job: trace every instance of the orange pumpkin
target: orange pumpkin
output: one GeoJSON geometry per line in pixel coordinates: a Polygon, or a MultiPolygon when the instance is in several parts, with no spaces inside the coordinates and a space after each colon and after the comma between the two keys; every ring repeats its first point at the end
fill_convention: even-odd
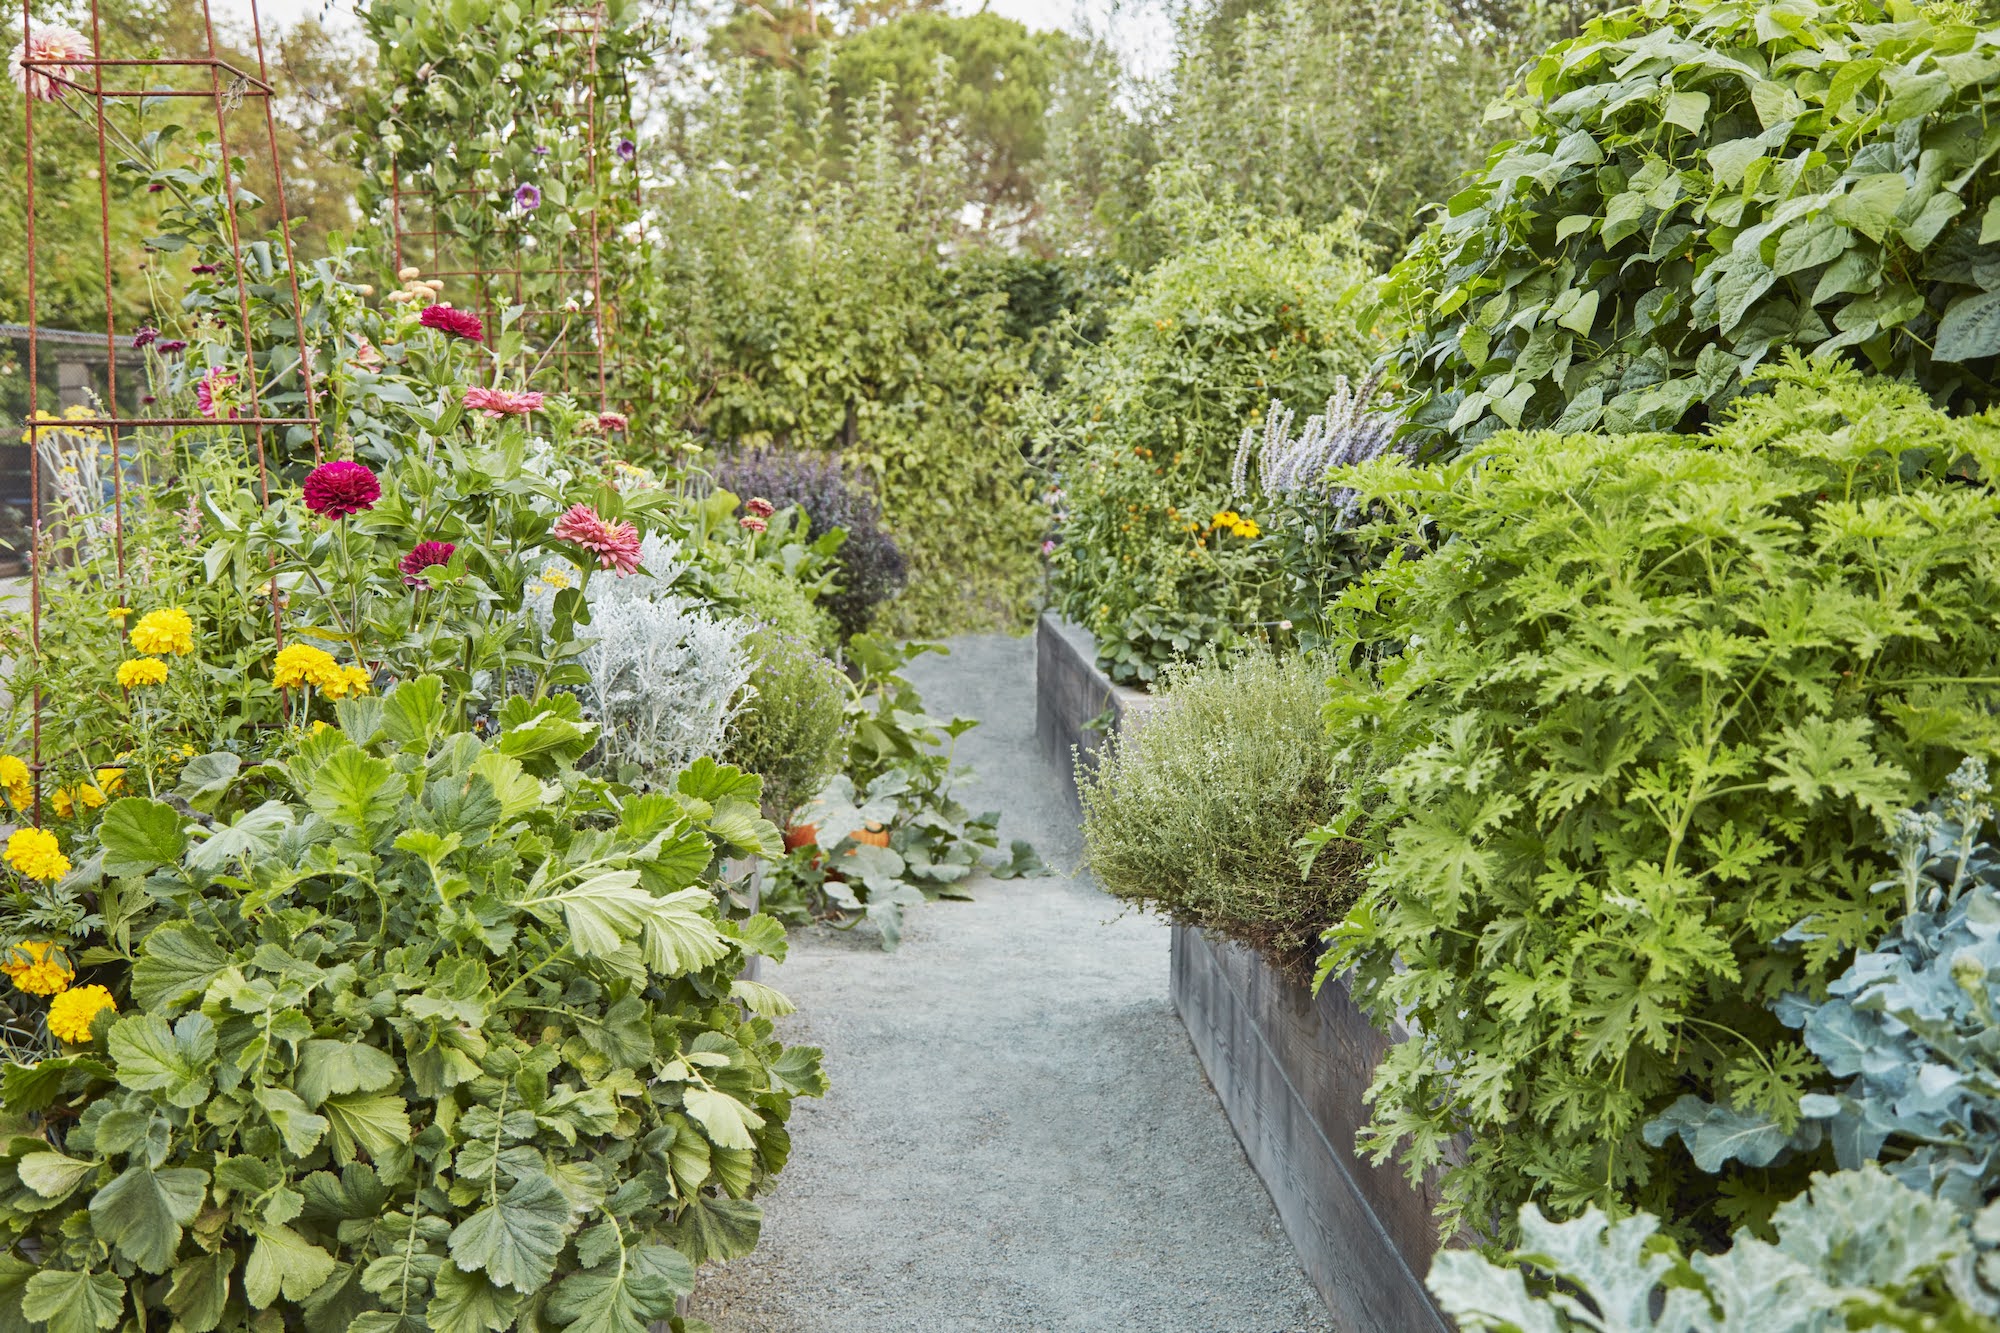
{"type": "Polygon", "coordinates": [[[851,835],[854,841],[884,848],[889,847],[890,833],[886,828],[871,821],[866,829],[856,831],[851,835]]]}
{"type": "Polygon", "coordinates": [[[816,825],[807,824],[787,827],[784,831],[783,838],[785,850],[790,851],[806,846],[818,846],[816,825]]]}

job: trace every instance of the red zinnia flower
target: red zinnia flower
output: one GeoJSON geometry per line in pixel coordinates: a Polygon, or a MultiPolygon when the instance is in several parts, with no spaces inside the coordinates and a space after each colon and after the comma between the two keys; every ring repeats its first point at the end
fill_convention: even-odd
{"type": "Polygon", "coordinates": [[[589,505],[575,504],[552,527],[552,536],[574,543],[597,555],[601,569],[615,569],[620,577],[636,572],[641,560],[641,539],[635,527],[628,522],[608,523],[589,505]]]}
{"type": "Polygon", "coordinates": [[[628,419],[624,414],[610,411],[600,412],[597,418],[597,425],[600,430],[607,432],[625,431],[629,424],[628,419]]]}
{"type": "Polygon", "coordinates": [[[470,387],[464,390],[462,405],[468,409],[481,411],[492,417],[523,414],[541,408],[544,401],[544,394],[538,391],[516,392],[478,387],[470,387]]]}
{"type": "Polygon", "coordinates": [[[759,497],[754,497],[746,502],[745,507],[747,513],[760,519],[768,519],[775,511],[775,506],[766,499],[759,497]]]}
{"type": "Polygon", "coordinates": [[[316,515],[338,519],[372,508],[381,495],[380,484],[375,474],[363,464],[342,460],[322,464],[309,473],[304,483],[303,496],[307,508],[316,515]]]}
{"type": "Polygon", "coordinates": [[[404,578],[404,582],[411,587],[428,587],[428,580],[422,577],[422,572],[430,568],[447,565],[455,552],[455,544],[447,542],[425,541],[418,544],[399,561],[398,567],[404,578]]]}
{"type": "Polygon", "coordinates": [[[419,323],[423,327],[437,330],[446,334],[474,342],[483,342],[483,326],[478,317],[443,304],[433,304],[424,308],[420,315],[419,323]]]}

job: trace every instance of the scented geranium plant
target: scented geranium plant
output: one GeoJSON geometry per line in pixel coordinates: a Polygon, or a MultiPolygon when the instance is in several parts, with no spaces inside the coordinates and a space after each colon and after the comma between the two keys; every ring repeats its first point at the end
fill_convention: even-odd
{"type": "Polygon", "coordinates": [[[340,726],[302,735],[286,759],[243,770],[194,805],[121,797],[76,855],[79,879],[145,905],[89,971],[88,1021],[51,1014],[43,1059],[17,1059],[0,1074],[0,1101],[19,1132],[0,1153],[0,1317],[65,1333],[158,1322],[192,1331],[296,1326],[310,1330],[641,1330],[672,1315],[699,1262],[746,1252],[758,1234],[756,1194],[785,1161],[790,1102],[822,1089],[816,1050],[780,1046],[768,1020],[790,1006],[740,974],[748,956],[782,954],[784,932],[770,919],[721,920],[710,887],[718,855],[771,851],[777,832],[756,813],[756,779],[702,760],[667,790],[639,796],[578,774],[570,762],[593,742],[572,703],[511,704],[490,741],[456,729],[440,678],[417,677],[386,695],[343,702],[340,726]]]}

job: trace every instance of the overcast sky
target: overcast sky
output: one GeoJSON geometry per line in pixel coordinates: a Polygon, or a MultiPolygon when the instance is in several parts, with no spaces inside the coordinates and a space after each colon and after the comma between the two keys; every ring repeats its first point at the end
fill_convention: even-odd
{"type": "MultiPolygon", "coordinates": [[[[1147,75],[1161,73],[1171,60],[1172,32],[1164,0],[989,0],[988,9],[1035,29],[1094,30],[1108,35],[1130,70],[1147,75]]],[[[351,23],[354,0],[255,0],[262,22],[281,25],[308,16],[319,17],[334,24],[351,23]]],[[[215,14],[248,19],[252,0],[213,0],[215,14]]],[[[960,13],[979,9],[979,0],[953,0],[952,8],[960,13]]]]}

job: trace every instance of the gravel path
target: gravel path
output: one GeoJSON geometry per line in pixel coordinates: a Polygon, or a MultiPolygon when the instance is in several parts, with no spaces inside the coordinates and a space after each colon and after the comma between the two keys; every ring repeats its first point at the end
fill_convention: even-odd
{"type": "MultiPolygon", "coordinates": [[[[766,974],[800,1006],[785,1035],[823,1047],[833,1086],[825,1100],[798,1102],[792,1123],[795,1154],[767,1203],[763,1243],[752,1256],[705,1272],[691,1311],[726,1333],[922,1333],[1110,1330],[1119,1333],[1321,1333],[1332,1328],[1202,1073],[1168,998],[1168,933],[1164,923],[1124,914],[1082,874],[976,885],[976,901],[934,903],[909,914],[901,952],[884,955],[865,932],[795,931],[787,964],[766,974]]],[[[1078,865],[1081,841],[1064,793],[1034,747],[1033,641],[986,637],[955,641],[952,658],[925,658],[910,671],[934,714],[965,713],[985,722],[961,741],[960,758],[979,769],[966,804],[1004,810],[1002,837],[1028,837],[1060,873],[1078,865]]]]}

